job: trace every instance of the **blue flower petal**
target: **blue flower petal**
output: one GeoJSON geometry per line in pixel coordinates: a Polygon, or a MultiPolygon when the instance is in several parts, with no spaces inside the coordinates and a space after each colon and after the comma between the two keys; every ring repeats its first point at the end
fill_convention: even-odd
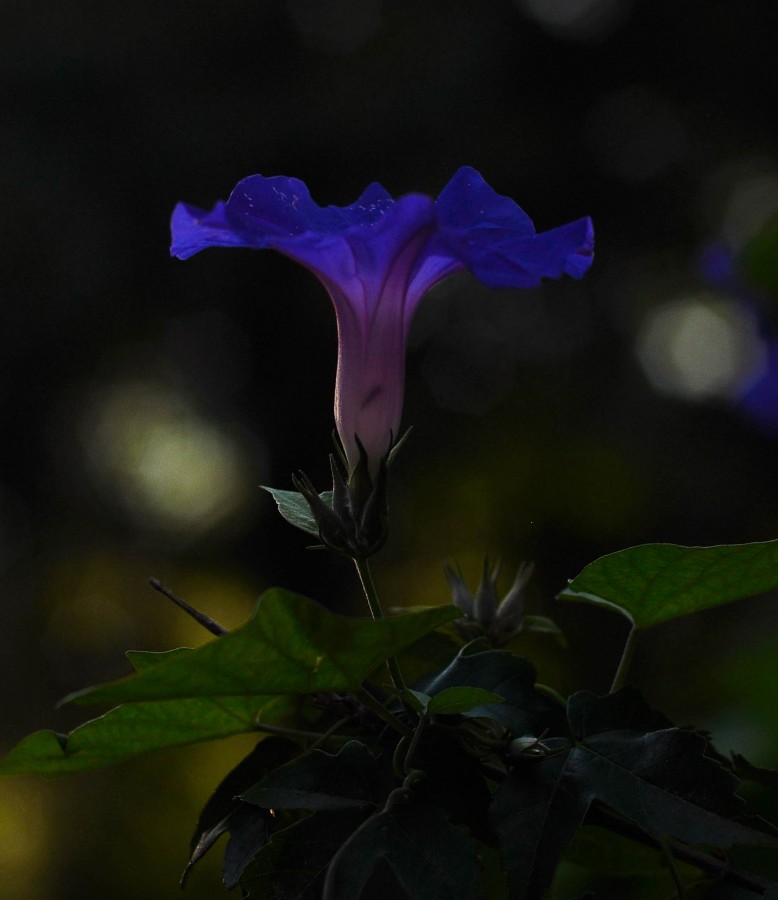
{"type": "Polygon", "coordinates": [[[563,273],[581,278],[591,265],[593,254],[593,228],[590,219],[583,219],[537,235],[531,220],[514,201],[496,194],[474,169],[463,167],[455,175],[441,194],[437,204],[442,230],[442,238],[454,251],[463,265],[480,281],[490,287],[533,287],[538,285],[543,277],[560,277],[563,273]]]}
{"type": "Polygon", "coordinates": [[[591,266],[593,258],[593,229],[590,219],[584,218],[552,230],[492,247],[474,242],[469,248],[467,266],[478,280],[489,287],[534,287],[539,285],[543,277],[559,278],[564,273],[580,279],[591,266]]]}
{"type": "Polygon", "coordinates": [[[537,235],[531,220],[515,202],[494,192],[475,170],[466,166],[457,171],[436,200],[413,193],[395,201],[379,183],[371,184],[354,203],[344,207],[318,207],[302,181],[293,178],[252,176],[239,182],[226,203],[218,203],[208,212],[180,203],[173,213],[171,253],[184,259],[211,245],[272,248],[301,263],[317,275],[330,293],[338,320],[339,345],[335,408],[336,425],[351,467],[357,465],[364,447],[373,473],[399,431],[402,408],[405,350],[411,318],[424,293],[444,278],[466,267],[484,284],[499,287],[535,287],[543,277],[582,276],[592,263],[593,231],[588,218],[537,235]]]}
{"type": "Polygon", "coordinates": [[[439,196],[436,205],[442,228],[466,231],[480,230],[488,232],[487,239],[514,237],[534,234],[535,230],[531,219],[514,201],[495,192],[475,169],[462,166],[451,179],[439,196]],[[505,234],[495,234],[501,231],[505,234]]]}
{"type": "Polygon", "coordinates": [[[339,234],[351,228],[375,224],[393,204],[391,196],[377,183],[370,185],[356,202],[346,207],[329,206],[320,208],[313,200],[305,184],[298,179],[281,176],[267,178],[257,175],[242,180],[234,189],[227,203],[227,215],[235,228],[242,230],[249,246],[268,246],[270,237],[293,237],[310,232],[321,234],[339,234]]]}
{"type": "Polygon", "coordinates": [[[244,238],[236,232],[233,226],[226,216],[226,204],[219,201],[210,213],[185,203],[177,204],[172,215],[171,226],[172,237],[171,254],[181,259],[187,259],[210,246],[235,247],[246,246],[244,238]]]}

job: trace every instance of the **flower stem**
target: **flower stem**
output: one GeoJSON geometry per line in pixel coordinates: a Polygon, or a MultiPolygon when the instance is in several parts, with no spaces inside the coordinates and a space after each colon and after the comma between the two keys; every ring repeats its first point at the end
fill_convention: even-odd
{"type": "Polygon", "coordinates": [[[624,647],[619,665],[615,675],[610,689],[610,693],[614,693],[625,685],[627,676],[634,652],[637,640],[638,632],[637,627],[633,624],[624,647]]]}
{"type": "Polygon", "coordinates": [[[374,713],[404,737],[411,738],[413,734],[412,729],[407,726],[392,713],[379,701],[375,698],[364,688],[361,688],[357,695],[362,702],[374,713]]]}
{"type": "Polygon", "coordinates": [[[403,763],[403,770],[407,776],[412,772],[411,764],[420,740],[421,735],[429,721],[429,717],[426,713],[421,716],[415,729],[403,763]]]}
{"type": "MultiPolygon", "coordinates": [[[[384,618],[383,612],[367,559],[354,558],[354,561],[368,604],[372,616],[375,621],[384,618]]],[[[393,686],[400,692],[404,692],[406,687],[396,656],[393,655],[386,660],[393,686]]]]}

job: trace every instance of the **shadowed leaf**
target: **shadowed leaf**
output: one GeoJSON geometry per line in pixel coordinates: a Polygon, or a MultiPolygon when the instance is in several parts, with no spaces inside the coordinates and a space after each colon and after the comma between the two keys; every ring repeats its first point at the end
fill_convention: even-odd
{"type": "Polygon", "coordinates": [[[315,750],[272,772],[262,781],[242,793],[241,798],[246,802],[268,808],[284,809],[333,810],[353,808],[369,808],[375,805],[375,793],[380,777],[375,757],[365,745],[357,741],[348,741],[337,755],[315,750]]]}
{"type": "Polygon", "coordinates": [[[473,652],[475,642],[465,646],[449,665],[439,672],[420,680],[415,687],[434,698],[453,688],[470,688],[479,689],[502,698],[504,702],[482,702],[461,712],[468,717],[485,717],[493,719],[515,734],[541,733],[546,727],[565,728],[561,710],[534,689],[535,670],[529,662],[505,650],[486,650],[473,652]]]}
{"type": "Polygon", "coordinates": [[[601,698],[584,691],[571,697],[567,708],[572,732],[581,743],[574,745],[562,738],[545,741],[551,755],[516,765],[497,790],[491,812],[492,827],[498,835],[509,876],[511,900],[539,900],[550,883],[560,856],[583,822],[590,805],[596,800],[657,840],[672,838],[688,844],[709,843],[724,849],[737,844],[778,847],[775,838],[733,818],[742,812],[742,801],[734,795],[737,779],[716,761],[705,756],[706,741],[700,735],[672,727],[642,734],[634,726],[646,716],[644,710],[635,715],[634,695],[620,705],[620,696],[601,698]]]}
{"type": "Polygon", "coordinates": [[[407,802],[397,802],[366,820],[336,854],[328,870],[324,887],[323,900],[359,900],[365,896],[364,889],[379,864],[387,864],[403,889],[415,900],[475,900],[479,895],[477,880],[480,868],[474,846],[464,832],[451,824],[445,811],[433,805],[407,802]]]}
{"type": "MultiPolygon", "coordinates": [[[[287,761],[298,748],[293,742],[284,738],[270,737],[259,742],[252,752],[227,774],[214,791],[200,814],[190,845],[190,857],[181,879],[182,886],[186,881],[190,870],[225,832],[241,831],[242,837],[236,837],[230,856],[231,864],[239,854],[235,853],[238,845],[245,844],[246,820],[238,815],[243,805],[236,795],[263,777],[270,770],[287,761]]],[[[225,879],[227,879],[227,854],[225,854],[225,879]]],[[[267,815],[263,819],[266,827],[269,823],[267,815]]]]}
{"type": "Polygon", "coordinates": [[[240,883],[247,896],[253,898],[283,898],[287,900],[321,900],[324,879],[327,867],[335,854],[365,818],[365,812],[351,809],[337,812],[317,812],[275,833],[244,872],[240,883]]]}

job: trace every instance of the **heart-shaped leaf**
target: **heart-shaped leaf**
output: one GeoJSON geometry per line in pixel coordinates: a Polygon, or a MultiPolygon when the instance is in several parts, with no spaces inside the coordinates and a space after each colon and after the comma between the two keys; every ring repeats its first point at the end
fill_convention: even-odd
{"type": "Polygon", "coordinates": [[[723,604],[753,596],[778,588],[778,540],[768,542],[704,547],[690,547],[668,544],[649,544],[633,547],[604,556],[590,564],[560,593],[559,598],[602,605],[615,609],[629,618],[640,629],[723,604]]]}

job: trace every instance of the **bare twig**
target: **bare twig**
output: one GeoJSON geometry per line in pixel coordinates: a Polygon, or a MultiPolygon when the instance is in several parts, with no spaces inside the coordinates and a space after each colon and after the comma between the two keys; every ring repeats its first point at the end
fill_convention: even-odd
{"type": "Polygon", "coordinates": [[[228,632],[228,630],[206,614],[199,611],[177,596],[167,588],[156,578],[150,578],[149,583],[151,587],[172,601],[212,634],[218,637],[228,632]]]}

